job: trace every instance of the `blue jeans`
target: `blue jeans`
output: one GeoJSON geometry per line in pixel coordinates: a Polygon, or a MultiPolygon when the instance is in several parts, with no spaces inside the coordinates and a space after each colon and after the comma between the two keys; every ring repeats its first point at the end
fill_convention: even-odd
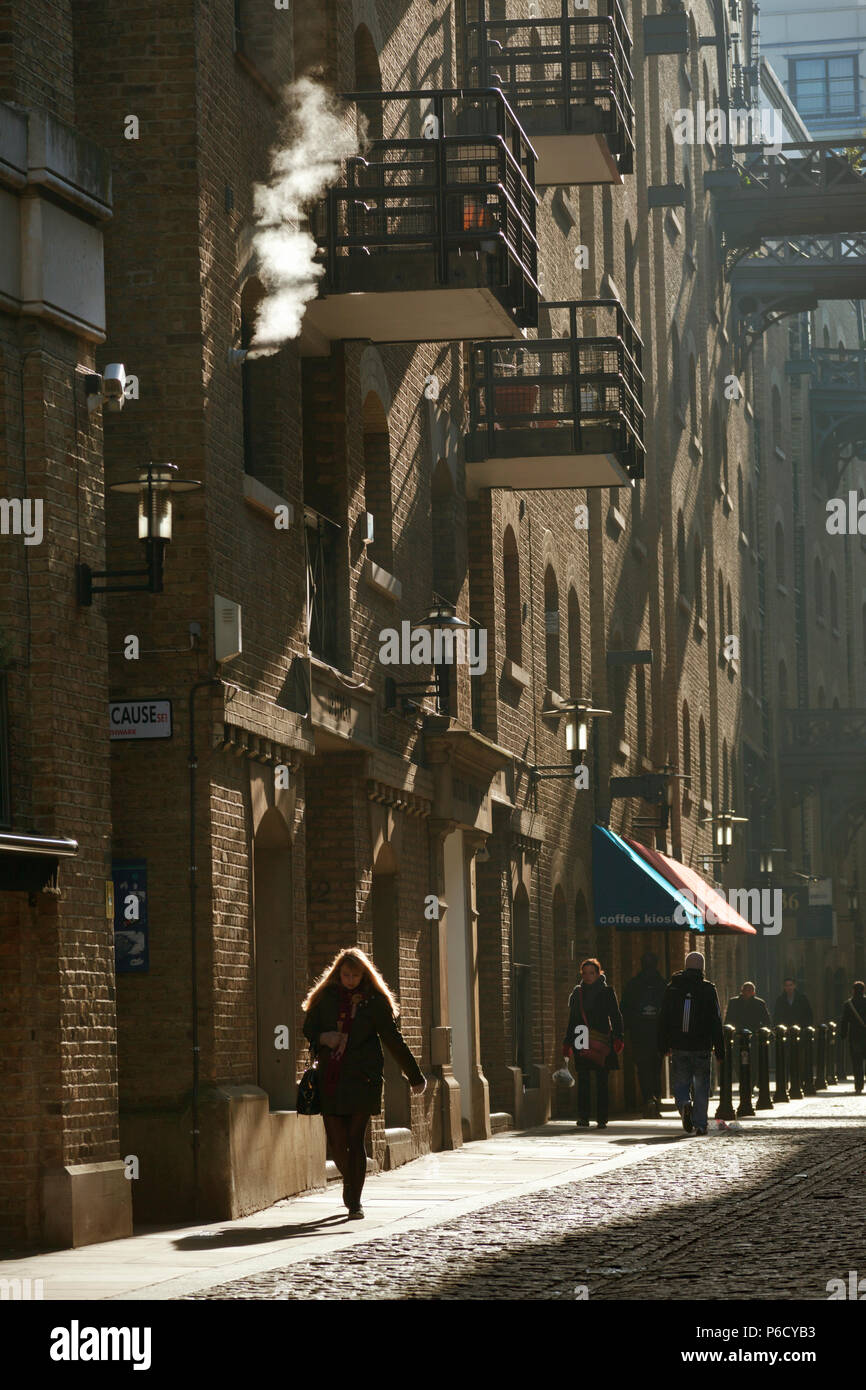
{"type": "Polygon", "coordinates": [[[671,1081],[676,1104],[681,1114],[686,1103],[692,1102],[692,1124],[695,1129],[706,1129],[710,1083],[710,1052],[684,1051],[674,1050],[672,1054],[671,1081]]]}

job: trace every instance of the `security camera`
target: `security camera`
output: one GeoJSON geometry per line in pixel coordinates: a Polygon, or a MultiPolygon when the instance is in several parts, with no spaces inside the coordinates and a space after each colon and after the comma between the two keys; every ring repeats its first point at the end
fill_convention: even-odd
{"type": "Polygon", "coordinates": [[[123,407],[126,376],[124,365],[120,363],[111,363],[104,368],[102,395],[107,409],[113,411],[120,411],[123,407]]]}

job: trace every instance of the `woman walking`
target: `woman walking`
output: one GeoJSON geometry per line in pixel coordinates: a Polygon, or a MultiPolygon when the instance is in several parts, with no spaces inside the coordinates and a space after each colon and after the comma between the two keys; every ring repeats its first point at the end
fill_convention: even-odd
{"type": "Polygon", "coordinates": [[[399,1062],[409,1080],[413,1094],[422,1094],[427,1083],[395,1020],[400,1011],[393,994],[369,957],[359,948],[341,950],[313,986],[302,1005],[305,1012],[304,1033],[319,1061],[319,1089],[324,1123],[334,1161],[343,1179],[343,1199],[351,1219],[362,1219],[361,1195],[366,1174],[365,1135],[370,1116],[381,1112],[384,1058],[380,1038],[399,1062]]]}
{"type": "Polygon", "coordinates": [[[606,1128],[608,1121],[608,1072],[619,1068],[618,1055],[623,1049],[623,1022],[614,990],[608,984],[597,958],[588,958],[581,963],[581,981],[569,997],[569,1017],[563,1047],[563,1056],[574,1055],[577,1078],[577,1128],[588,1127],[590,1123],[592,1075],[596,1078],[598,1128],[606,1128]],[[586,1043],[585,1047],[576,1046],[578,1042],[586,1043]]]}

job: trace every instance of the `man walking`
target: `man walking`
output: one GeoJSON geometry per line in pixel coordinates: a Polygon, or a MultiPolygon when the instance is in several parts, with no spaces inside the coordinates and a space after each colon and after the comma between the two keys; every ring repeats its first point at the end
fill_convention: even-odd
{"type": "Polygon", "coordinates": [[[628,982],[622,995],[621,1008],[637,1070],[645,1117],[656,1118],[661,1115],[661,1077],[662,1059],[657,1043],[658,1022],[666,987],[665,981],[657,967],[658,958],[652,951],[641,956],[641,971],[628,982]]]}
{"type": "MultiPolygon", "coordinates": [[[[765,1001],[756,995],[756,988],[754,982],[746,981],[741,987],[740,994],[729,1001],[724,1022],[733,1026],[740,1033],[747,1029],[752,1033],[750,1054],[752,1063],[752,1076],[755,1077],[756,1070],[758,1031],[761,1027],[771,1027],[771,1019],[768,1007],[765,1001]]],[[[740,1053],[739,1047],[735,1049],[739,1059],[740,1053]]]]}
{"type": "Polygon", "coordinates": [[[666,989],[658,1026],[658,1046],[661,1053],[670,1053],[672,1060],[672,1084],[675,1098],[685,1132],[705,1135],[707,1131],[710,1082],[710,1052],[714,1052],[720,1064],[724,1057],[721,1011],[715,986],[704,978],[705,958],[699,951],[687,954],[684,971],[675,973],[666,989]]]}
{"type": "Polygon", "coordinates": [[[773,1016],[773,1024],[788,1026],[798,1025],[803,1028],[812,1024],[813,1018],[812,1008],[806,996],[797,990],[794,978],[789,976],[783,982],[783,991],[776,1001],[773,1016]]]}
{"type": "Polygon", "coordinates": [[[855,1093],[862,1093],[864,1085],[864,1057],[866,1057],[866,984],[862,981],[854,981],[852,988],[852,997],[844,1003],[839,1032],[839,1038],[849,1040],[854,1075],[855,1093]]]}

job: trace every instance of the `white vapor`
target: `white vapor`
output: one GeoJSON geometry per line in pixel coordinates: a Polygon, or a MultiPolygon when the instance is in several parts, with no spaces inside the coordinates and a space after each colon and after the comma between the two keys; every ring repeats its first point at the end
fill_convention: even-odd
{"type": "Polygon", "coordinates": [[[258,260],[257,274],[266,293],[258,307],[249,358],[273,355],[288,340],[299,336],[305,305],[315,297],[323,267],[315,262],[316,244],[309,231],[299,228],[305,207],[338,180],[342,160],[359,153],[359,139],[333,104],[330,94],[320,85],[304,77],[286,87],[283,94],[287,109],[280,145],[271,151],[271,175],[269,183],[253,185],[255,229],[252,244],[258,260]]]}

